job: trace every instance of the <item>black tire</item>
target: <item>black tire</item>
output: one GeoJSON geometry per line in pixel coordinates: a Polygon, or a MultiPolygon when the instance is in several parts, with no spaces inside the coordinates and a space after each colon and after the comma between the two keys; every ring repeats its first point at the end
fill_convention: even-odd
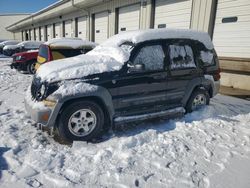
{"type": "Polygon", "coordinates": [[[29,62],[27,66],[27,70],[29,73],[30,74],[35,74],[36,73],[35,66],[36,62],[34,61],[30,62],[29,62]]]}
{"type": "MultiPolygon", "coordinates": [[[[186,105],[185,110],[186,108],[186,113],[190,113],[196,110],[196,109],[193,108],[193,104],[195,99],[196,99],[196,97],[200,95],[200,96],[203,95],[205,100],[204,103],[204,105],[209,105],[210,99],[210,97],[208,93],[205,89],[199,88],[197,89],[195,89],[192,93],[186,105]]],[[[199,105],[202,106],[203,106],[203,104],[199,105]]]]}
{"type": "MultiPolygon", "coordinates": [[[[98,137],[102,132],[102,130],[104,126],[104,115],[103,111],[99,105],[94,102],[90,101],[78,101],[80,102],[75,102],[64,108],[60,116],[58,129],[59,135],[63,140],[70,142],[77,140],[80,141],[89,141],[98,137]],[[72,120],[75,116],[73,115],[77,115],[77,111],[79,114],[81,110],[86,110],[92,112],[93,112],[93,116],[97,119],[95,121],[95,125],[91,132],[90,132],[86,135],[78,135],[78,136],[73,133],[72,126],[77,126],[72,120]]],[[[80,128],[81,131],[78,132],[80,132],[84,131],[85,132],[84,128],[80,128]]],[[[81,117],[77,117],[75,118],[81,119],[81,117]]],[[[82,121],[84,121],[83,118],[82,121]]],[[[79,123],[80,124],[84,122],[79,123]]],[[[88,127],[89,129],[89,124],[88,127]]]]}

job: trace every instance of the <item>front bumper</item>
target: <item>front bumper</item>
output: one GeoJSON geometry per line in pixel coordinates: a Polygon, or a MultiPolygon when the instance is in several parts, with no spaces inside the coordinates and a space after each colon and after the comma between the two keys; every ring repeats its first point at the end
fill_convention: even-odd
{"type": "Polygon", "coordinates": [[[213,96],[214,96],[219,93],[220,87],[220,81],[214,81],[214,83],[213,96]]]}
{"type": "Polygon", "coordinates": [[[18,70],[21,71],[19,70],[26,71],[27,71],[27,64],[24,62],[13,62],[13,64],[12,62],[10,66],[12,70],[13,68],[18,70]]]}
{"type": "Polygon", "coordinates": [[[30,96],[26,96],[25,99],[25,104],[26,112],[30,115],[32,120],[43,125],[48,126],[49,122],[49,120],[51,117],[52,111],[53,113],[54,108],[45,106],[43,103],[44,102],[37,102],[33,100],[32,100],[30,96]]]}

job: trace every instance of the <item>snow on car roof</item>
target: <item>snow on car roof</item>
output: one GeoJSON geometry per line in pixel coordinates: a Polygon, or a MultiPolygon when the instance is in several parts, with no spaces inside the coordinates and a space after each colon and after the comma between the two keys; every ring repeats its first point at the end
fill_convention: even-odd
{"type": "Polygon", "coordinates": [[[33,49],[38,49],[39,47],[43,42],[37,41],[26,41],[13,45],[5,45],[3,49],[3,50],[12,49],[16,49],[20,47],[28,48],[33,49]]]}
{"type": "Polygon", "coordinates": [[[19,48],[20,47],[33,48],[39,48],[39,46],[44,42],[38,41],[23,41],[25,42],[18,43],[19,48]]]}
{"type": "Polygon", "coordinates": [[[138,43],[150,40],[164,39],[181,38],[197,40],[204,44],[208,49],[212,49],[214,48],[210,37],[207,33],[198,31],[196,31],[189,29],[148,29],[146,30],[142,30],[125,32],[117,35],[115,35],[107,40],[103,43],[100,45],[105,46],[119,46],[125,42],[131,42],[135,44],[138,43]]]}
{"type": "Polygon", "coordinates": [[[0,43],[0,47],[2,47],[6,45],[14,45],[19,43],[19,41],[13,40],[6,40],[8,41],[4,41],[0,43]]]}
{"type": "Polygon", "coordinates": [[[75,49],[88,46],[90,47],[94,47],[98,45],[97,44],[93,42],[85,40],[83,40],[79,38],[56,38],[52,39],[44,43],[44,44],[48,45],[52,48],[67,47],[69,47],[75,49]]]}

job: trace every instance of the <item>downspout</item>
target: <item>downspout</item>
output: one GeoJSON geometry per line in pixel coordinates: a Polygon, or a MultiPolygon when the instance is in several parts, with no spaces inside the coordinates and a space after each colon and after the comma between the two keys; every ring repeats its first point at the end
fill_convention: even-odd
{"type": "Polygon", "coordinates": [[[89,29],[88,36],[88,40],[90,40],[90,25],[91,27],[90,23],[90,19],[91,19],[90,15],[90,11],[87,9],[79,7],[75,5],[74,0],[70,1],[72,2],[72,6],[79,10],[81,10],[87,12],[88,18],[88,31],[89,29]]]}

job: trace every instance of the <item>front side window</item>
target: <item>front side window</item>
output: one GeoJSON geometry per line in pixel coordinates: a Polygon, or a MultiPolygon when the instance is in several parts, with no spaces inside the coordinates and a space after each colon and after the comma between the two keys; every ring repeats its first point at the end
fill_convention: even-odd
{"type": "Polygon", "coordinates": [[[75,56],[82,54],[82,50],[80,49],[53,49],[52,52],[53,60],[61,59],[75,56]]]}
{"type": "Polygon", "coordinates": [[[170,65],[170,69],[173,70],[178,69],[195,68],[196,66],[194,61],[192,48],[190,46],[186,45],[172,44],[174,45],[169,45],[169,49],[170,65]]]}
{"type": "Polygon", "coordinates": [[[133,64],[135,65],[138,64],[144,64],[145,70],[146,71],[150,71],[163,70],[164,66],[164,61],[165,55],[161,45],[151,45],[153,46],[148,46],[142,47],[134,60],[133,64]]]}

